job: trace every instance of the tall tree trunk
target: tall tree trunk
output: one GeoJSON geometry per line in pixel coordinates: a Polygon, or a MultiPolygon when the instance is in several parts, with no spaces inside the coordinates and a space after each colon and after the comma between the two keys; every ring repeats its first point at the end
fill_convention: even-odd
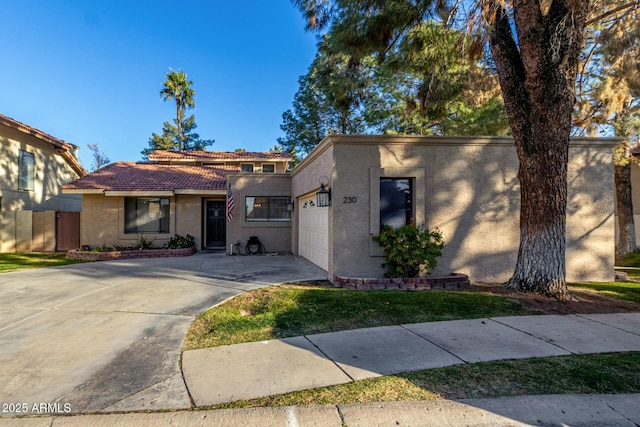
{"type": "Polygon", "coordinates": [[[177,113],[176,111],[177,139],[177,145],[178,151],[183,151],[183,138],[182,119],[183,113],[182,109],[182,105],[178,96],[176,99],[176,105],[177,113]]]}
{"type": "Polygon", "coordinates": [[[627,162],[625,166],[615,165],[615,175],[616,203],[618,220],[619,236],[619,241],[616,250],[617,254],[622,255],[636,250],[635,226],[634,222],[632,201],[631,178],[631,163],[627,162]]]}
{"type": "Polygon", "coordinates": [[[534,292],[564,300],[570,299],[566,283],[566,231],[567,167],[576,70],[581,45],[588,0],[553,0],[545,14],[537,0],[515,0],[514,5],[515,37],[506,11],[496,2],[497,12],[490,33],[490,46],[496,66],[520,165],[518,174],[521,195],[520,228],[520,244],[514,274],[505,286],[522,292],[534,292]]]}

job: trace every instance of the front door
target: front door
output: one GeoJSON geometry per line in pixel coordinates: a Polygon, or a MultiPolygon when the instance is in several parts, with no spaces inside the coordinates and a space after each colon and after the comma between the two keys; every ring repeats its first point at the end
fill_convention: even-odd
{"type": "Polygon", "coordinates": [[[206,247],[224,247],[226,239],[226,221],[225,219],[226,201],[210,201],[206,201],[206,247]]]}

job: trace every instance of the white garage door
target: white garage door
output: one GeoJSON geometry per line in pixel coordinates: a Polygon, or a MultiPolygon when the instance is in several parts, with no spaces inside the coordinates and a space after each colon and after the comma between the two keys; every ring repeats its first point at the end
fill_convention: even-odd
{"type": "Polygon", "coordinates": [[[315,195],[300,199],[299,208],[300,206],[299,241],[299,255],[328,271],[328,207],[316,207],[316,197],[315,195]]]}

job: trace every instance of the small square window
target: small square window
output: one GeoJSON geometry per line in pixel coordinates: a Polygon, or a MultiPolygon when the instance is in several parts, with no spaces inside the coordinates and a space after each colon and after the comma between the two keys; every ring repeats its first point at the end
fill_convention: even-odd
{"type": "Polygon", "coordinates": [[[262,172],[265,173],[275,173],[275,164],[263,164],[262,167],[262,172]]]}
{"type": "Polygon", "coordinates": [[[241,164],[241,172],[252,173],[253,173],[254,169],[254,165],[252,164],[241,164]]]}

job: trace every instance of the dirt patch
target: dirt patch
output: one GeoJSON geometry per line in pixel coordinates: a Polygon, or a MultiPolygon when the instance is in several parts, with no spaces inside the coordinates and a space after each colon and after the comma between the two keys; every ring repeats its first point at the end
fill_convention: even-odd
{"type": "Polygon", "coordinates": [[[509,289],[504,288],[499,284],[473,284],[467,291],[484,292],[488,292],[519,301],[526,307],[534,310],[538,310],[546,314],[592,314],[611,313],[640,312],[640,304],[635,303],[605,296],[594,291],[570,287],[568,287],[575,301],[560,301],[540,295],[524,293],[519,293],[509,289]]]}

